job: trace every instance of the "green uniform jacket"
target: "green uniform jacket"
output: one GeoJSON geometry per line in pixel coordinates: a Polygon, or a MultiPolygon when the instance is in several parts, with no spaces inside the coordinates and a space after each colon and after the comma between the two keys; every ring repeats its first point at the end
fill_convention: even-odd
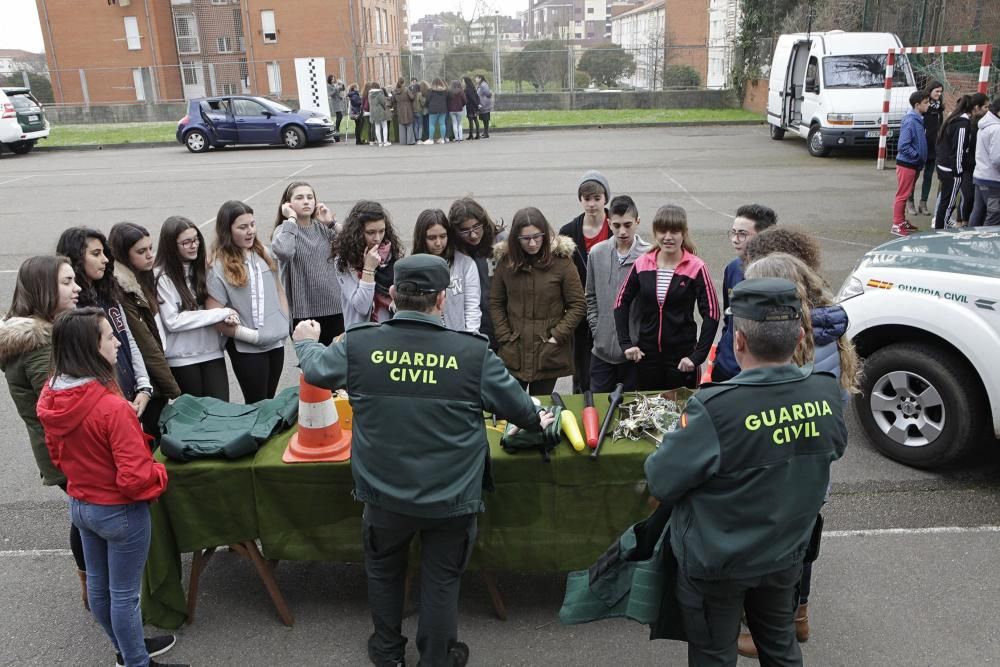
{"type": "Polygon", "coordinates": [[[490,349],[485,336],[446,329],[440,317],[413,311],[400,311],[392,320],[379,324],[365,323],[352,326],[341,340],[328,347],[306,340],[294,344],[306,382],[322,387],[347,390],[353,412],[352,465],[356,499],[390,511],[417,517],[442,518],[483,511],[482,491],[489,454],[483,411],[489,411],[523,428],[540,429],[540,422],[533,402],[490,349]]]}
{"type": "Polygon", "coordinates": [[[45,441],[44,432],[36,413],[36,404],[41,391],[49,375],[49,360],[51,349],[51,323],[35,318],[13,317],[4,321],[0,327],[0,365],[5,375],[9,391],[19,415],[25,424],[33,454],[44,485],[54,486],[65,483],[66,479],[62,472],[52,463],[45,441]]]}
{"type": "Polygon", "coordinates": [[[799,368],[792,364],[744,371],[726,383],[707,385],[688,400],[678,430],[667,434],[658,448],[645,462],[645,471],[651,493],[674,510],[671,519],[671,545],[681,569],[691,578],[714,580],[748,578],[781,571],[801,562],[829,483],[831,462],[841,457],[848,442],[838,381],[829,373],[813,373],[811,367],[799,368]]]}

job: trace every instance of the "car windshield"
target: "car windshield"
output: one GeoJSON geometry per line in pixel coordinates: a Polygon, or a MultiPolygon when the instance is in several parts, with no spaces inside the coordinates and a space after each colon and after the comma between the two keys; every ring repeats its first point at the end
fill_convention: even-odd
{"type": "Polygon", "coordinates": [[[36,109],[39,107],[31,98],[26,95],[20,94],[10,95],[10,99],[16,111],[26,111],[36,109]]]}
{"type": "MultiPolygon", "coordinates": [[[[883,88],[885,84],[885,74],[887,54],[868,54],[863,55],[829,56],[823,59],[823,85],[828,88],[883,88]]],[[[897,61],[893,77],[893,85],[897,87],[913,85],[908,62],[904,56],[897,61]]]]}

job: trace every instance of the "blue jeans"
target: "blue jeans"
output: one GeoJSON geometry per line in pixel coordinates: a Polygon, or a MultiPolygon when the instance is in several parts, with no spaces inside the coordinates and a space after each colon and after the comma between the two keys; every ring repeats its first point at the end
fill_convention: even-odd
{"type": "Polygon", "coordinates": [[[428,139],[433,140],[435,139],[434,132],[435,128],[438,128],[438,138],[442,140],[446,138],[445,119],[448,114],[432,114],[429,115],[429,128],[428,139]]]}
{"type": "Polygon", "coordinates": [[[462,118],[465,112],[460,111],[456,112],[448,112],[451,119],[453,135],[455,140],[459,141],[463,140],[463,135],[462,118]]]}
{"type": "Polygon", "coordinates": [[[974,208],[969,220],[969,226],[991,226],[1000,225],[1000,187],[975,183],[975,201],[974,208]]]}
{"type": "Polygon", "coordinates": [[[72,522],[80,529],[86,562],[88,598],[92,613],[113,643],[117,652],[121,653],[128,667],[145,667],[150,661],[145,647],[140,602],[141,581],[149,550],[151,531],[148,503],[144,502],[116,505],[96,505],[72,498],[70,508],[72,522]]]}

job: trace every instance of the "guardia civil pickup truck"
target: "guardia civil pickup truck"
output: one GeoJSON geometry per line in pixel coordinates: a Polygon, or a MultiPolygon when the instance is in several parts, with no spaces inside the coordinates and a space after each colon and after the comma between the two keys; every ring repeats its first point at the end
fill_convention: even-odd
{"type": "Polygon", "coordinates": [[[957,232],[930,232],[890,241],[866,253],[840,290],[839,298],[850,319],[848,334],[864,361],[861,394],[855,395],[854,404],[865,433],[876,448],[890,458],[914,467],[932,468],[961,459],[982,445],[1000,437],[1000,226],[957,232]]]}

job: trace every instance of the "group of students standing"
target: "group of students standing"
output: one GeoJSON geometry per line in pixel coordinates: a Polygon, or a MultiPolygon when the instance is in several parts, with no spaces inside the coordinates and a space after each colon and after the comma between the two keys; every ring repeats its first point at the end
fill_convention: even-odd
{"type": "MultiPolygon", "coordinates": [[[[393,89],[386,89],[374,82],[366,84],[360,92],[357,84],[350,84],[347,95],[350,106],[350,118],[355,121],[355,143],[379,146],[390,146],[390,122],[397,126],[398,142],[404,145],[446,143],[450,132],[452,142],[490,137],[490,124],[493,107],[493,94],[484,75],[475,75],[475,81],[469,76],[454,80],[448,86],[442,78],[434,78],[431,83],[411,78],[409,84],[401,76],[393,89]],[[468,134],[463,133],[462,116],[468,120],[468,134]]],[[[331,106],[335,99],[335,89],[331,94],[331,106]]]]}

